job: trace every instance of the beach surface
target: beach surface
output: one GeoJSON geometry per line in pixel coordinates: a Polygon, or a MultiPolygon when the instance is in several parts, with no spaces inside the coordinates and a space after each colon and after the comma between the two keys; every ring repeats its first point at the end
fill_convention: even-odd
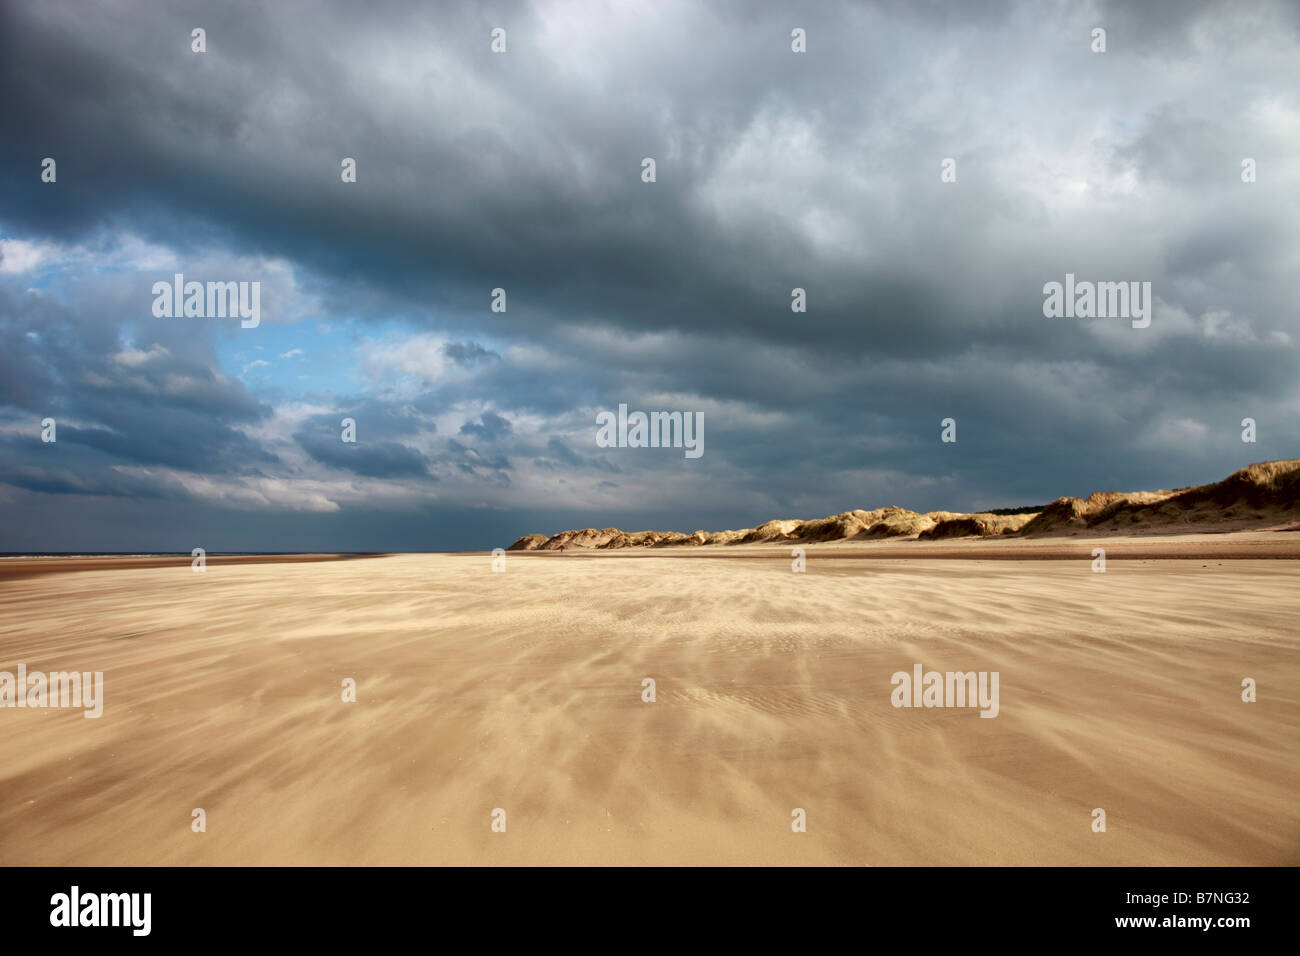
{"type": "Polygon", "coordinates": [[[0,568],[0,670],[104,672],[103,716],[87,719],[79,708],[0,708],[0,863],[7,865],[469,864],[1196,865],[1300,864],[1300,533],[1089,539],[810,545],[804,573],[794,573],[790,548],[753,546],[574,553],[509,553],[499,574],[490,555],[394,555],[355,560],[212,561],[198,574],[183,557],[152,567],[45,558],[38,574],[0,568]],[[919,664],[927,670],[1000,673],[998,717],[985,720],[975,708],[893,707],[891,676],[919,664]],[[1107,548],[1106,573],[1092,572],[1092,547],[1107,548]],[[1256,681],[1258,701],[1242,701],[1242,679],[1256,681]],[[356,680],[356,702],[343,701],[344,679],[356,680]],[[806,832],[792,832],[795,809],[806,812],[806,832]],[[1096,808],[1106,811],[1106,832],[1092,830],[1096,808]],[[205,811],[206,832],[192,830],[195,808],[205,811]],[[492,831],[495,809],[505,810],[505,832],[492,831]],[[643,701],[644,679],[654,680],[655,701],[643,701]]]}

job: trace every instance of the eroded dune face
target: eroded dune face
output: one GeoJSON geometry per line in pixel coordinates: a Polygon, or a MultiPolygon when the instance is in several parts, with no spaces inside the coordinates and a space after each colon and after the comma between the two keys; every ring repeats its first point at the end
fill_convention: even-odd
{"type": "Polygon", "coordinates": [[[937,522],[935,526],[919,533],[918,538],[922,540],[933,540],[960,537],[991,537],[1013,534],[1022,529],[1036,515],[1032,514],[1014,515],[1000,515],[988,513],[976,513],[950,518],[937,522]]]}
{"type": "Polygon", "coordinates": [[[1085,499],[1061,497],[1022,528],[1024,535],[1071,533],[1086,530],[1090,533],[1139,533],[1147,529],[1165,532],[1184,530],[1241,530],[1289,524],[1300,519],[1300,460],[1294,459],[1252,464],[1220,482],[1173,491],[1122,493],[1094,493],[1085,499]]]}
{"type": "Polygon", "coordinates": [[[1300,521],[1300,458],[1252,464],[1220,482],[1173,491],[1133,492],[1094,492],[1086,498],[1061,497],[1036,512],[1011,515],[938,511],[922,514],[894,506],[869,510],[857,509],[815,520],[775,519],[753,528],[715,532],[696,531],[689,535],[671,531],[622,532],[615,528],[564,531],[550,538],[539,534],[525,535],[509,547],[514,551],[584,548],[618,549],[622,548],[749,544],[789,542],[808,543],[895,538],[940,539],[963,537],[1044,536],[1077,534],[1084,531],[1097,534],[1224,530],[1256,530],[1300,521]]]}

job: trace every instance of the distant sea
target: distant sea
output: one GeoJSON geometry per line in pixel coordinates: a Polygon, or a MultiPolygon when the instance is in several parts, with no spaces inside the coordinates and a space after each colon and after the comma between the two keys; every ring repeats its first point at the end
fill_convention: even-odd
{"type": "MultiPolygon", "coordinates": [[[[78,551],[76,552],[0,552],[0,559],[7,558],[76,557],[101,557],[110,556],[133,557],[191,557],[193,552],[110,552],[78,551]]],[[[379,553],[373,552],[220,552],[210,551],[205,554],[209,557],[232,556],[284,556],[304,554],[327,553],[362,556],[379,553]]]]}

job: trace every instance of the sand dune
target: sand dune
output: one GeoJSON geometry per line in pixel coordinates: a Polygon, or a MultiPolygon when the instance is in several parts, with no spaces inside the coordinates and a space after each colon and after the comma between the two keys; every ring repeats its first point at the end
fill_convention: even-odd
{"type": "Polygon", "coordinates": [[[1115,493],[1095,492],[1086,498],[1062,497],[1034,513],[1010,514],[937,511],[922,514],[893,506],[870,511],[856,510],[809,521],[776,518],[755,528],[717,532],[696,531],[689,535],[672,531],[623,532],[616,528],[567,530],[550,537],[535,533],[518,538],[507,550],[518,551],[716,545],[739,545],[778,541],[798,543],[895,538],[922,540],[968,537],[1029,537],[1045,535],[1075,535],[1085,530],[1094,535],[1251,530],[1294,526],[1300,521],[1300,459],[1253,464],[1218,483],[1175,491],[1115,493]]]}
{"type": "MultiPolygon", "coordinates": [[[[1182,560],[1111,560],[1105,574],[1091,573],[1086,552],[1076,560],[979,559],[978,542],[841,543],[810,547],[806,573],[792,573],[788,545],[508,555],[505,573],[492,573],[490,555],[415,555],[314,563],[89,570],[0,579],[0,666],[104,671],[104,715],[95,721],[69,710],[0,708],[0,860],[7,864],[643,863],[894,864],[1300,864],[1300,561],[1188,559],[1187,538],[1178,539],[1182,560]],[[964,709],[897,709],[890,704],[890,674],[912,666],[1001,672],[1000,714],[993,720],[964,709]],[[1240,700],[1242,677],[1258,681],[1258,703],[1240,700]],[[791,833],[792,809],[807,811],[808,833],[791,833]],[[341,680],[357,680],[358,702],[341,701],[341,680]],[[1107,810],[1107,833],[1091,832],[1091,811],[1107,810]],[[207,833],[190,831],[194,807],[207,811],[207,833]],[[490,813],[507,810],[507,832],[492,833],[490,813]],[[644,677],[657,681],[657,701],[641,701],[644,677]]],[[[1076,540],[1023,541],[1029,553],[1077,555],[1076,540]]],[[[1245,536],[1291,542],[1299,535],[1245,536]]]]}
{"type": "Polygon", "coordinates": [[[976,513],[943,519],[930,528],[918,533],[917,540],[932,540],[965,537],[993,537],[1013,534],[1020,530],[1034,518],[1033,514],[1009,515],[1001,515],[989,513],[976,513]]]}

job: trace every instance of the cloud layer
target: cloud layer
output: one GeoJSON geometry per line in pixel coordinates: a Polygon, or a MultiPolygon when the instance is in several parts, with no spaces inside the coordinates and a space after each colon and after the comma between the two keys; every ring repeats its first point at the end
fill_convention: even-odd
{"type": "Polygon", "coordinates": [[[1300,152],[1300,15],[1290,2],[1239,3],[747,4],[441,4],[7,4],[0,16],[0,409],[0,550],[189,549],[216,533],[215,550],[483,548],[583,524],[715,529],[896,503],[916,510],[1030,505],[1060,495],[1213,481],[1249,461],[1296,456],[1300,152]],[[1150,329],[1114,320],[1044,319],[1042,286],[1065,277],[1151,281],[1156,303],[1150,329]],[[633,408],[704,412],[706,454],[596,447],[595,414],[624,402],[633,408]],[[180,272],[190,279],[262,282],[262,324],[152,317],[150,287],[180,272]],[[1257,419],[1258,443],[1240,442],[1242,418],[1257,419]],[[944,417],[958,420],[958,442],[939,442],[944,417]],[[56,418],[58,442],[41,443],[41,419],[56,418]],[[791,312],[791,289],[806,289],[807,312],[791,312]],[[357,182],[341,182],[342,158],[356,159],[357,182]],[[489,50],[494,27],[506,29],[506,53],[489,50]],[[57,182],[41,182],[43,158],[57,160],[57,182]],[[207,53],[191,52],[193,28],[206,30],[207,53]],[[807,53],[791,52],[793,28],[806,30],[807,53]],[[1093,28],[1106,29],[1106,53],[1091,52],[1093,28]],[[656,182],[641,181],[643,158],[656,159],[656,182]],[[343,418],[356,421],[356,443],[342,442],[343,418]],[[1244,158],[1254,159],[1257,182],[1242,183],[1244,158]],[[956,182],[940,181],[946,158],[955,160],[956,182]]]}

